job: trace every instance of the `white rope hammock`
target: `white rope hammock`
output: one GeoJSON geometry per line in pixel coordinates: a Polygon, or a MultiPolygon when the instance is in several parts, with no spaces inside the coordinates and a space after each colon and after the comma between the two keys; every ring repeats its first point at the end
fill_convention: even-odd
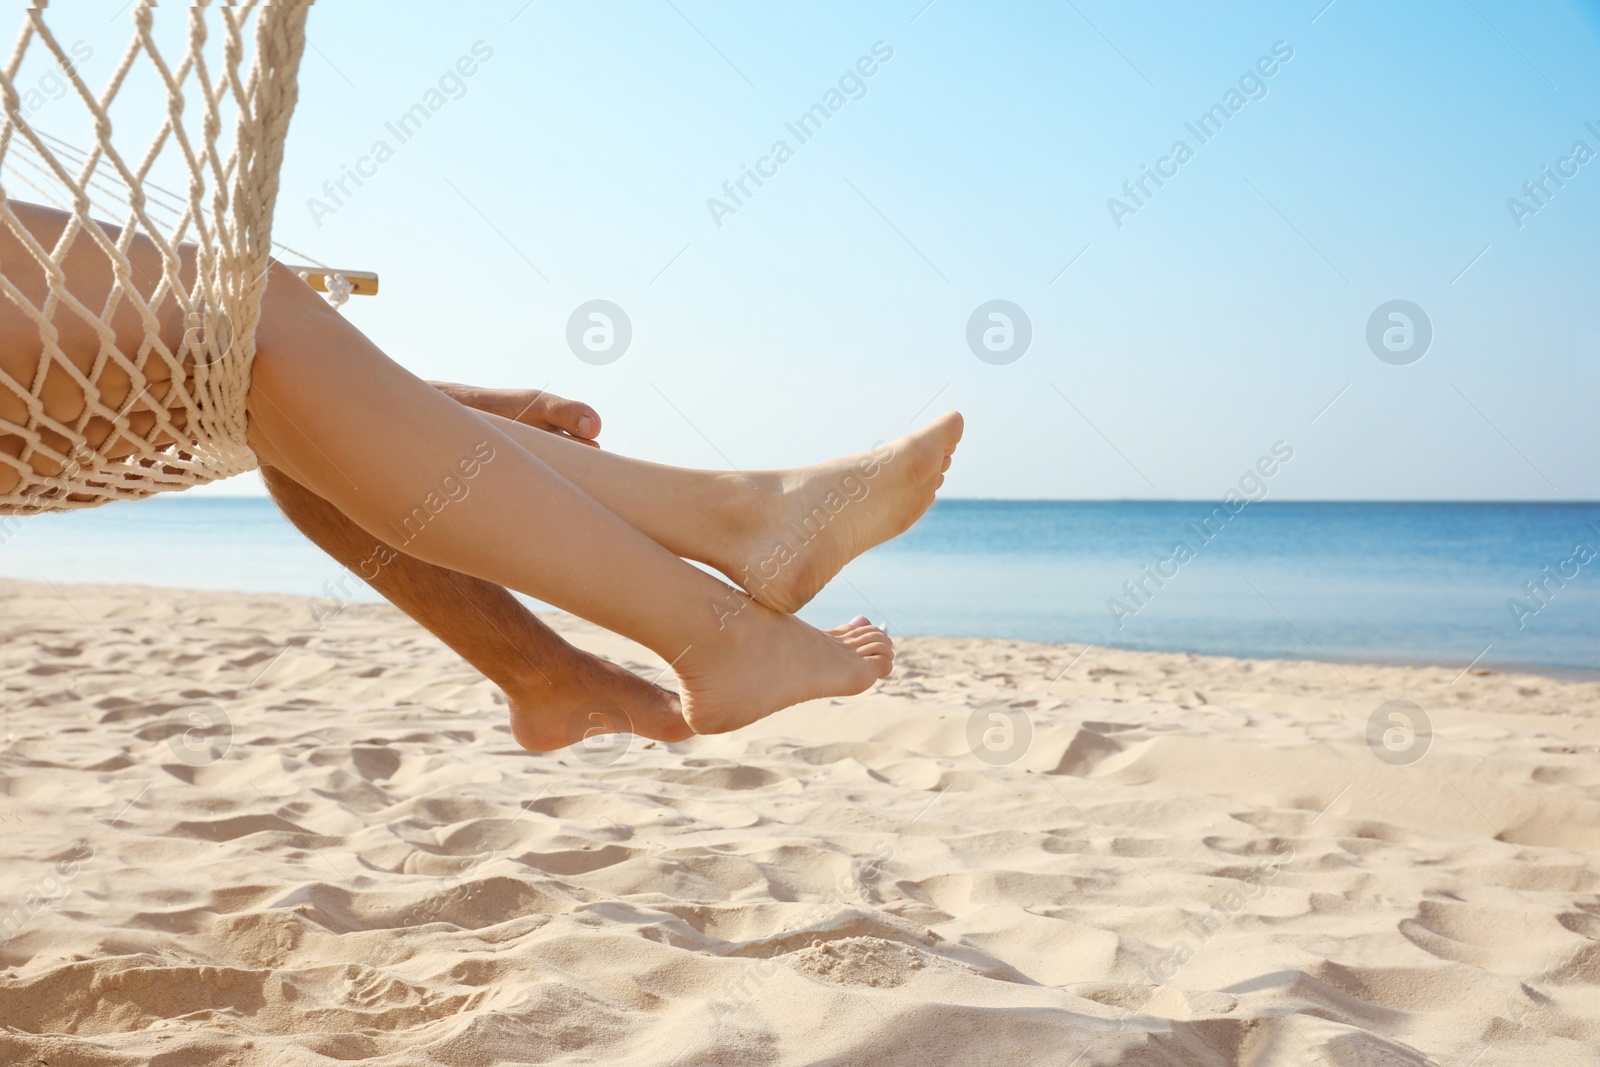
{"type": "Polygon", "coordinates": [[[40,353],[31,381],[17,380],[0,365],[0,463],[17,473],[18,485],[0,495],[0,514],[81,508],[188,487],[256,468],[247,440],[245,408],[285,137],[294,108],[309,0],[261,0],[169,7],[166,25],[186,17],[182,54],[166,58],[157,44],[154,0],[139,0],[133,11],[134,35],[101,93],[92,93],[52,32],[47,9],[29,9],[16,47],[0,71],[0,224],[31,254],[47,283],[42,300],[31,298],[18,283],[23,265],[0,264],[0,290],[39,329],[40,353]],[[92,124],[94,144],[86,153],[31,125],[24,116],[19,79],[28,59],[51,61],[70,86],[51,111],[73,105],[92,124]],[[69,289],[63,265],[70,249],[81,259],[86,243],[98,250],[114,279],[103,307],[88,307],[69,289]],[[118,100],[141,77],[165,101],[164,113],[139,129],[111,117],[118,100]],[[17,217],[15,202],[54,205],[69,214],[65,229],[49,248],[17,217]],[[50,416],[43,399],[48,382],[59,389],[64,375],[82,394],[81,410],[70,422],[50,416]],[[99,348],[87,365],[62,350],[63,327],[92,328],[99,348]],[[137,234],[150,240],[160,254],[160,277],[136,269],[128,255],[137,234]],[[142,326],[142,338],[119,345],[112,323],[133,313],[142,326]],[[182,194],[164,190],[150,179],[159,164],[184,174],[182,194]],[[161,326],[176,313],[186,325],[180,341],[161,326]],[[119,220],[120,232],[111,233],[94,219],[119,220]],[[106,395],[101,384],[115,380],[119,396],[106,395]]]}

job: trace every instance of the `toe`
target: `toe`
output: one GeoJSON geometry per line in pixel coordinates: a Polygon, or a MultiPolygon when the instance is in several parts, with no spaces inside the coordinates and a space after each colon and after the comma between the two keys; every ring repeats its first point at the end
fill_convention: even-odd
{"type": "Polygon", "coordinates": [[[953,452],[961,439],[964,431],[964,420],[959,412],[952,410],[942,415],[931,423],[929,428],[935,430],[944,445],[947,452],[953,452]]]}
{"type": "Polygon", "coordinates": [[[886,677],[892,672],[894,663],[894,648],[886,639],[881,643],[867,646],[857,650],[858,654],[867,662],[873,665],[877,677],[882,678],[886,677]]]}
{"type": "Polygon", "coordinates": [[[886,657],[892,659],[893,651],[893,644],[886,636],[878,634],[868,639],[855,644],[855,651],[859,654],[866,657],[886,657]]]}
{"type": "Polygon", "coordinates": [[[851,631],[844,639],[846,644],[859,655],[866,656],[888,655],[892,657],[893,642],[884,631],[875,626],[867,625],[851,631]]]}

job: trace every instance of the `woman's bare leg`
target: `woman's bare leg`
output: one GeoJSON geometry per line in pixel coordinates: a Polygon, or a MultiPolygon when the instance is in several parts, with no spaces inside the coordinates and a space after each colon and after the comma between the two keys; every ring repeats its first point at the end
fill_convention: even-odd
{"type": "Polygon", "coordinates": [[[404,551],[419,558],[533,595],[640,642],[672,664],[683,684],[684,719],[699,733],[732,729],[801,700],[860,692],[892,668],[892,647],[884,634],[861,619],[828,634],[761,606],[684,561],[609,511],[491,423],[471,413],[398,366],[287,270],[275,267],[264,304],[249,404],[252,448],[378,538],[401,536],[404,551]]]}
{"type": "Polygon", "coordinates": [[[961,416],[952,411],[910,434],[864,453],[802,468],[741,472],[711,471],[671,467],[603,451],[489,414],[479,414],[602,504],[675,554],[713,566],[766,606],[789,614],[799,610],[853,558],[910,528],[929,508],[962,434],[961,416]]]}
{"type": "MultiPolygon", "coordinates": [[[[800,700],[862,691],[891,668],[892,650],[886,637],[862,618],[827,634],[771,611],[687,564],[596,502],[497,428],[458,406],[393,363],[286,269],[274,267],[264,307],[250,401],[251,443],[261,457],[328,501],[378,539],[400,533],[404,549],[417,558],[522,591],[565,608],[645,644],[672,663],[683,684],[684,717],[696,731],[726,731],[800,700]]],[[[63,264],[67,284],[92,307],[102,306],[111,276],[103,253],[84,237],[63,264]]],[[[0,316],[0,360],[22,381],[40,359],[41,341],[31,322],[0,316]]],[[[46,289],[43,273],[8,235],[0,235],[5,273],[31,299],[46,289]]],[[[98,341],[81,323],[61,320],[63,345],[80,368],[92,363],[98,341]]],[[[67,422],[84,401],[70,381],[46,385],[44,401],[51,416],[67,422]]],[[[23,223],[52,243],[66,216],[50,209],[28,208],[23,223]]],[[[149,408],[160,392],[112,379],[97,383],[115,404],[121,393],[149,408]]],[[[140,278],[160,277],[160,260],[150,243],[136,239],[131,254],[140,278]]],[[[143,334],[119,313],[117,346],[131,352],[143,334]]],[[[183,321],[162,309],[167,330],[182,331],[183,321]]],[[[838,516],[813,512],[818,525],[838,516]]],[[[781,568],[788,557],[762,561],[781,568]]]]}

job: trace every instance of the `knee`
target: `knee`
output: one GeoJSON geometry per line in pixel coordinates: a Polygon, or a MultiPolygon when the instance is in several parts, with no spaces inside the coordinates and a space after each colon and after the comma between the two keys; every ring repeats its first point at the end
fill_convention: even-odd
{"type": "Polygon", "coordinates": [[[343,322],[337,311],[290,268],[274,259],[267,270],[267,284],[262,298],[255,338],[256,359],[265,358],[269,364],[277,363],[304,347],[303,343],[319,332],[343,322]]]}
{"type": "Polygon", "coordinates": [[[266,274],[266,299],[281,301],[297,300],[307,297],[317,300],[321,300],[307,282],[292,268],[276,259],[270,259],[266,274]]]}

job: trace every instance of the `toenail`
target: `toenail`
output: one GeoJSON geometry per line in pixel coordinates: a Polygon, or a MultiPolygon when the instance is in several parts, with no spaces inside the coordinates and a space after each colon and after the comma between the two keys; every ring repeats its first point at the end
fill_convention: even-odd
{"type": "Polygon", "coordinates": [[[581,415],[577,421],[577,427],[580,434],[586,436],[591,434],[595,431],[596,425],[596,421],[593,417],[586,415],[581,415]]]}

